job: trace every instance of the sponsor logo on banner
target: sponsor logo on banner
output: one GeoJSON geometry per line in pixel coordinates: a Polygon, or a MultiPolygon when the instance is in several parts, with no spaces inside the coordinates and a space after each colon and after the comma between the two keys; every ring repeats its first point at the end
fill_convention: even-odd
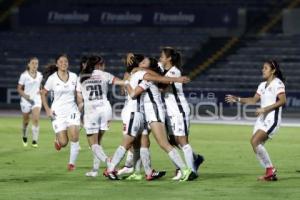
{"type": "Polygon", "coordinates": [[[128,11],[121,13],[107,12],[103,12],[101,15],[101,23],[104,24],[137,24],[141,23],[143,16],[142,14],[136,13],[132,13],[129,11],[128,11]]]}
{"type": "Polygon", "coordinates": [[[49,11],[48,14],[48,23],[59,24],[59,23],[70,24],[75,24],[88,23],[89,21],[90,15],[87,13],[80,13],[75,10],[76,11],[63,13],[62,12],[54,11],[49,11]]]}
{"type": "Polygon", "coordinates": [[[167,24],[171,24],[184,25],[193,24],[195,21],[196,16],[193,14],[185,14],[181,11],[177,13],[172,13],[172,14],[160,12],[155,12],[153,18],[153,23],[159,25],[167,24]]]}

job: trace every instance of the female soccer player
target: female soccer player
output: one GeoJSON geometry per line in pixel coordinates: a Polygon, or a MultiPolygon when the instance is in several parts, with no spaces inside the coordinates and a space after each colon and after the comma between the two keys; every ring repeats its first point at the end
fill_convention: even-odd
{"type": "Polygon", "coordinates": [[[18,82],[17,90],[20,96],[21,96],[21,100],[20,104],[21,106],[21,110],[23,114],[23,126],[22,130],[23,140],[23,146],[26,147],[28,146],[27,141],[28,136],[28,132],[27,128],[29,123],[30,117],[30,113],[32,113],[32,147],[38,148],[38,143],[39,129],[39,122],[41,106],[41,101],[40,90],[42,78],[42,74],[37,71],[39,63],[37,57],[31,57],[28,62],[26,71],[22,73],[18,82]]]}
{"type": "Polygon", "coordinates": [[[67,146],[69,139],[71,140],[70,151],[70,159],[68,165],[68,170],[72,172],[75,168],[75,163],[80,150],[79,141],[79,137],[80,115],[75,99],[76,90],[77,74],[73,73],[68,70],[69,66],[68,57],[65,55],[60,55],[56,60],[56,66],[49,66],[46,71],[46,81],[44,87],[42,91],[42,102],[47,114],[51,119],[53,128],[56,135],[56,139],[54,143],[55,147],[58,151],[63,147],[67,146]],[[47,99],[48,93],[51,91],[53,94],[53,101],[50,109],[47,99]],[[69,133],[70,139],[68,136],[69,133]]]}
{"type": "MultiPolygon", "coordinates": [[[[170,145],[167,139],[167,135],[164,122],[165,120],[165,114],[163,109],[163,105],[161,100],[161,96],[160,92],[158,88],[152,81],[147,81],[143,76],[143,80],[134,88],[130,86],[132,85],[127,85],[128,92],[132,98],[140,98],[140,100],[144,106],[144,110],[146,121],[150,127],[156,140],[162,149],[166,151],[169,155],[172,161],[177,164],[180,168],[183,174],[181,180],[185,181],[189,179],[190,181],[191,172],[185,165],[181,159],[178,153],[174,147],[170,145]]],[[[156,59],[152,58],[145,58],[142,63],[140,63],[139,67],[144,68],[149,68],[157,72],[161,69],[159,67],[156,59]]],[[[132,78],[135,74],[144,71],[139,71],[132,75],[132,78]]],[[[143,166],[145,160],[142,157],[143,166]]]]}
{"type": "MultiPolygon", "coordinates": [[[[109,73],[104,71],[105,67],[105,63],[103,58],[99,56],[92,56],[88,58],[86,66],[83,70],[81,74],[79,83],[76,88],[77,92],[77,100],[79,107],[80,112],[84,107],[84,128],[85,128],[89,144],[93,153],[95,157],[102,161],[102,162],[107,163],[107,156],[103,150],[101,143],[102,138],[105,131],[109,129],[109,123],[112,118],[112,110],[111,105],[107,98],[108,86],[110,84],[120,85],[124,85],[124,81],[121,80],[109,73]]],[[[99,164],[94,165],[92,171],[86,173],[86,176],[97,177],[98,175],[99,164]]]]}
{"type": "Polygon", "coordinates": [[[266,141],[274,136],[280,127],[281,119],[282,107],[286,101],[285,89],[284,80],[282,73],[278,64],[275,60],[271,60],[264,63],[262,70],[262,74],[264,81],[259,84],[256,94],[253,97],[243,98],[231,95],[227,95],[225,98],[226,102],[230,103],[237,102],[244,104],[256,104],[259,100],[261,105],[256,111],[257,119],[254,127],[253,134],[251,139],[251,143],[253,150],[262,166],[266,169],[265,175],[258,178],[259,180],[268,181],[272,181],[277,180],[276,174],[276,170],[273,165],[271,161],[270,157],[264,145],[266,141]]]}
{"type": "MultiPolygon", "coordinates": [[[[190,179],[194,179],[198,177],[197,171],[200,165],[204,160],[203,156],[200,155],[193,152],[193,150],[189,142],[189,128],[190,120],[189,122],[190,109],[187,101],[184,95],[183,90],[182,83],[173,83],[165,89],[164,93],[163,98],[166,108],[167,114],[167,118],[166,120],[169,133],[169,137],[175,141],[176,145],[179,145],[183,152],[187,166],[192,169],[193,172],[190,179]]],[[[181,55],[174,48],[168,47],[162,49],[160,57],[160,62],[164,69],[164,73],[166,77],[180,77],[182,73],[181,66],[181,55]]],[[[172,180],[178,180],[181,176],[181,171],[177,169],[176,171],[176,175],[172,180]]]]}

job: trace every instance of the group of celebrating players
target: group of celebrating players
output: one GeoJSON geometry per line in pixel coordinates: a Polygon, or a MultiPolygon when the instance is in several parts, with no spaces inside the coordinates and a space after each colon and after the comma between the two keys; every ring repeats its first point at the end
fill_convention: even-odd
{"type": "MultiPolygon", "coordinates": [[[[125,173],[131,173],[125,179],[132,180],[140,180],[144,177],[140,173],[141,164],[143,166],[146,180],[154,180],[162,177],[167,173],[163,171],[156,171],[152,168],[150,154],[150,142],[149,137],[150,131],[161,149],[166,152],[176,168],[176,175],[171,179],[181,181],[189,181],[198,178],[198,168],[204,162],[204,157],[195,152],[189,142],[190,108],[184,94],[182,85],[190,81],[188,77],[182,75],[180,52],[171,47],[166,47],[161,50],[159,61],[154,58],[138,54],[128,53],[126,59],[126,71],[122,80],[105,71],[105,61],[100,55],[93,55],[85,58],[81,63],[79,75],[69,71],[69,64],[67,55],[58,56],[55,64],[47,66],[43,74],[38,71],[38,58],[34,57],[29,59],[26,71],[21,74],[18,84],[18,91],[21,97],[21,108],[23,115],[23,145],[27,147],[29,115],[32,114],[32,147],[38,147],[39,123],[39,117],[42,104],[51,120],[55,136],[54,146],[58,151],[67,145],[70,139],[70,157],[67,170],[73,171],[80,150],[79,139],[80,126],[83,125],[93,157],[93,166],[91,171],[87,172],[86,176],[97,177],[101,161],[107,167],[103,173],[109,180],[119,180],[119,177],[125,173]],[[126,98],[121,115],[123,123],[123,139],[120,145],[111,158],[106,155],[101,145],[101,141],[105,131],[109,131],[109,123],[112,118],[112,108],[107,96],[109,85],[120,85],[125,92],[126,98]],[[117,169],[119,164],[127,153],[125,165],[122,169],[117,169]],[[183,160],[177,149],[183,150],[184,159],[183,160]],[[51,107],[48,103],[48,94],[51,94],[51,107]]],[[[242,98],[231,95],[227,95],[225,100],[230,103],[235,102],[253,104],[261,100],[262,107],[257,110],[258,118],[251,143],[258,159],[266,169],[266,174],[258,179],[267,181],[277,180],[276,171],[264,146],[267,139],[273,135],[280,126],[281,116],[281,107],[285,102],[285,97],[283,79],[279,66],[275,61],[269,61],[264,64],[263,71],[264,82],[262,82],[253,98],[242,98]]]]}

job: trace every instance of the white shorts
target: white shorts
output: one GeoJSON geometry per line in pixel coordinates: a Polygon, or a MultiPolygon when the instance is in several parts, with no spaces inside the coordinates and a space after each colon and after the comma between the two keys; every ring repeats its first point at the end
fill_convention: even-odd
{"type": "Polygon", "coordinates": [[[278,119],[278,116],[276,121],[274,117],[268,117],[264,119],[263,117],[258,117],[255,124],[253,131],[253,135],[254,134],[258,131],[256,130],[261,130],[267,133],[269,138],[271,138],[276,134],[279,129],[281,123],[281,119],[278,119]]]}
{"type": "Polygon", "coordinates": [[[137,112],[126,112],[128,113],[124,113],[122,117],[123,123],[123,134],[126,134],[135,137],[139,134],[141,134],[145,128],[145,122],[143,113],[137,112]]]}
{"type": "Polygon", "coordinates": [[[165,123],[165,112],[162,106],[163,105],[159,105],[151,103],[146,103],[144,104],[145,114],[145,118],[147,123],[150,124],[152,122],[160,122],[165,123]]]}
{"type": "Polygon", "coordinates": [[[41,100],[36,100],[32,103],[34,104],[32,104],[29,102],[25,100],[21,100],[20,105],[22,113],[30,113],[33,109],[39,107],[37,108],[41,108],[42,106],[41,100]]]}
{"type": "Polygon", "coordinates": [[[66,116],[56,116],[54,120],[52,120],[52,123],[53,129],[55,133],[59,133],[59,132],[67,130],[68,127],[73,126],[80,126],[80,113],[78,112],[72,112],[72,113],[66,116]]]}
{"type": "Polygon", "coordinates": [[[86,131],[86,134],[92,134],[99,133],[100,130],[109,130],[109,124],[112,118],[112,109],[109,103],[105,106],[99,107],[94,111],[90,112],[85,112],[84,117],[84,127],[86,131]]]}
{"type": "Polygon", "coordinates": [[[168,134],[176,136],[187,136],[189,133],[189,115],[187,115],[184,113],[178,113],[178,115],[167,116],[166,119],[166,127],[168,134]]]}

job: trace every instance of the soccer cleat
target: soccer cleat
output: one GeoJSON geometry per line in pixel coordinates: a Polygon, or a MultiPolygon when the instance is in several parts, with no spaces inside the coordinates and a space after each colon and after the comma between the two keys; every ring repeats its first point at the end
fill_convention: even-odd
{"type": "Polygon", "coordinates": [[[128,167],[124,166],[123,168],[117,171],[117,175],[120,176],[126,174],[130,174],[134,172],[134,168],[132,167],[128,167]]]}
{"type": "Polygon", "coordinates": [[[74,164],[69,163],[67,167],[68,171],[74,171],[76,168],[74,164]]]}
{"type": "Polygon", "coordinates": [[[110,179],[111,180],[120,180],[117,175],[117,173],[118,172],[114,171],[109,172],[107,168],[106,168],[103,173],[103,177],[104,176],[110,179]]]}
{"type": "Polygon", "coordinates": [[[132,180],[139,181],[143,179],[141,178],[143,178],[141,174],[134,173],[132,174],[128,177],[127,176],[126,180],[132,180]]]}
{"type": "Polygon", "coordinates": [[[34,148],[38,148],[38,145],[36,141],[32,141],[32,145],[30,145],[34,148]]]}
{"type": "Polygon", "coordinates": [[[182,171],[182,176],[180,180],[181,181],[188,181],[189,178],[192,172],[192,170],[188,168],[184,169],[182,171]]]}
{"type": "Polygon", "coordinates": [[[98,171],[92,171],[94,170],[87,172],[86,172],[85,176],[88,177],[97,177],[98,175],[98,171]]]}
{"type": "Polygon", "coordinates": [[[198,154],[194,160],[194,165],[197,172],[200,166],[204,161],[205,160],[203,156],[198,154]]]}
{"type": "Polygon", "coordinates": [[[189,175],[188,180],[189,181],[190,181],[194,180],[198,178],[198,174],[192,171],[193,172],[189,175]]]}
{"type": "Polygon", "coordinates": [[[28,145],[28,143],[27,142],[23,142],[23,147],[27,147],[28,145]]]}
{"type": "Polygon", "coordinates": [[[181,180],[179,179],[182,177],[182,173],[180,169],[176,169],[175,174],[175,176],[171,179],[175,181],[181,180]]]}
{"type": "Polygon", "coordinates": [[[54,146],[57,151],[60,151],[61,150],[61,146],[58,141],[59,140],[55,140],[54,142],[54,146]]]}
{"type": "Polygon", "coordinates": [[[264,176],[258,177],[258,180],[261,181],[275,181],[279,180],[277,178],[276,172],[278,171],[274,168],[272,166],[271,168],[267,168],[266,170],[266,174],[264,176]]]}
{"type": "Polygon", "coordinates": [[[146,175],[146,180],[149,181],[155,180],[160,178],[166,175],[166,171],[158,171],[152,170],[152,173],[150,175],[146,175]]]}

